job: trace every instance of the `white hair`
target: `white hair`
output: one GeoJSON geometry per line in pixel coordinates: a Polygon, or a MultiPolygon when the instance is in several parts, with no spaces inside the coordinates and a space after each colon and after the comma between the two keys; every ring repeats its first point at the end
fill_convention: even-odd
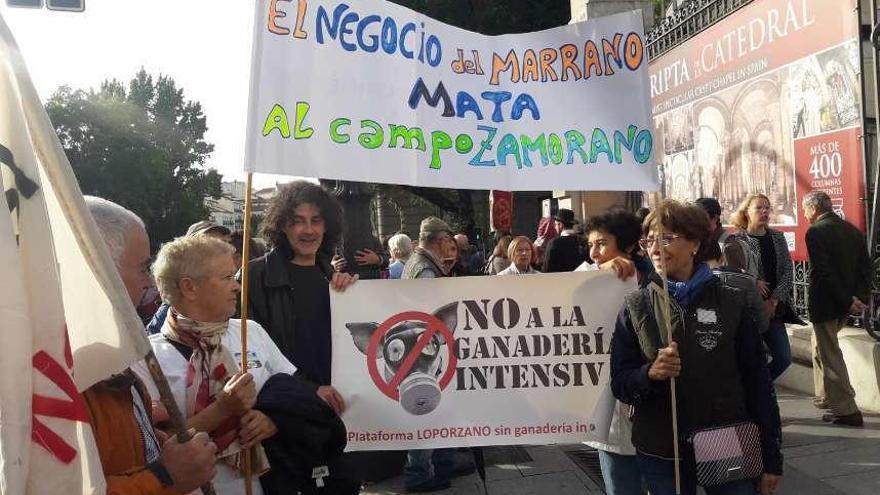
{"type": "Polygon", "coordinates": [[[396,259],[400,259],[405,260],[412,254],[412,240],[406,234],[400,233],[391,237],[388,241],[389,250],[392,256],[396,259]]]}
{"type": "Polygon", "coordinates": [[[91,214],[97,225],[115,263],[118,266],[126,245],[131,229],[139,227],[144,229],[144,223],[136,214],[125,208],[108,200],[98,197],[85,195],[84,199],[91,214]]]}
{"type": "Polygon", "coordinates": [[[228,256],[230,260],[234,250],[231,244],[209,236],[180,237],[163,245],[160,249],[152,266],[152,271],[157,287],[164,302],[171,305],[179,304],[182,299],[179,283],[184,278],[201,279],[210,275],[208,263],[216,257],[221,256],[228,256]]]}
{"type": "Polygon", "coordinates": [[[828,194],[820,190],[814,190],[805,194],[802,202],[804,206],[808,206],[814,208],[817,212],[822,213],[833,211],[833,205],[828,194]]]}

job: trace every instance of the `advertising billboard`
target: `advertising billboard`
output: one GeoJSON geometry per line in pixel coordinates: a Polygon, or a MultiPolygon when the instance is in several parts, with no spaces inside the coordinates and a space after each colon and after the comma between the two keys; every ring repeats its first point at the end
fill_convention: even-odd
{"type": "Polygon", "coordinates": [[[651,93],[656,132],[662,196],[687,201],[702,197],[716,197],[722,205],[724,224],[746,195],[760,192],[768,196],[772,205],[771,225],[785,233],[794,260],[807,259],[804,234],[808,226],[801,210],[801,200],[808,191],[819,189],[828,193],[838,214],[865,231],[860,65],[856,0],[834,2],[818,0],[765,0],[747,5],[676,48],[654,59],[650,66],[651,93]]]}

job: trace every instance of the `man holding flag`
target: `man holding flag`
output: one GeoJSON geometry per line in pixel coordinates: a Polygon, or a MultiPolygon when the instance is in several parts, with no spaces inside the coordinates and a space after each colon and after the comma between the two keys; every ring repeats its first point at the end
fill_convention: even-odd
{"type": "MultiPolygon", "coordinates": [[[[92,386],[83,394],[89,413],[108,488],[108,494],[167,494],[188,493],[213,478],[217,448],[205,432],[196,433],[188,442],[180,443],[175,436],[165,441],[160,452],[157,437],[150,423],[145,404],[151,404],[143,385],[130,370],[92,386]]],[[[151,260],[148,237],[141,219],[125,208],[104,199],[88,196],[86,203],[100,230],[133,305],[138,306],[152,284],[149,267],[151,260]]]]}

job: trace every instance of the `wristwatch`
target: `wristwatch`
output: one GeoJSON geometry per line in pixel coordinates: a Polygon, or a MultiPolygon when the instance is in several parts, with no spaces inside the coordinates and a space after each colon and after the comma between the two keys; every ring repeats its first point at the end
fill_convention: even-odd
{"type": "Polygon", "coordinates": [[[155,461],[147,465],[147,467],[156,477],[165,488],[170,487],[174,485],[174,481],[169,473],[163,464],[159,461],[155,461]]]}

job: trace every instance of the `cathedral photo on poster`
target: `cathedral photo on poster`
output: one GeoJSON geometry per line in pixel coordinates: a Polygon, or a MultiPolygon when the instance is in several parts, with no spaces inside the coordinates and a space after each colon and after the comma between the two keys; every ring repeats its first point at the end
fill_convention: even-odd
{"type": "Polygon", "coordinates": [[[689,201],[701,197],[716,197],[722,205],[724,223],[729,222],[730,215],[746,195],[759,192],[767,194],[772,203],[771,224],[790,227],[798,223],[797,179],[794,155],[794,140],[859,125],[860,119],[860,89],[858,75],[858,45],[851,41],[735,84],[656,115],[655,124],[662,149],[659,154],[663,197],[689,201]]]}

